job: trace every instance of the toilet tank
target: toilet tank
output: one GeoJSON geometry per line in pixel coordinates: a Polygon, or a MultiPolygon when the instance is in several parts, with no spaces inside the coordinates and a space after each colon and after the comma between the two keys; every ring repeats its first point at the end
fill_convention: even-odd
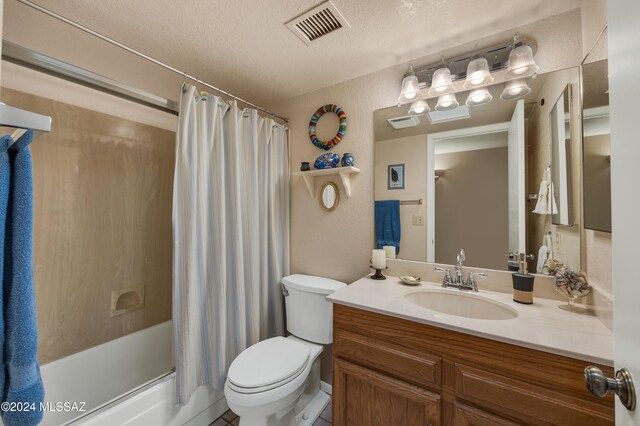
{"type": "Polygon", "coordinates": [[[286,316],[287,330],[295,336],[308,341],[324,344],[332,343],[332,304],[326,300],[326,296],[347,285],[345,283],[330,279],[315,276],[296,274],[282,278],[282,284],[286,290],[285,294],[286,316]]]}

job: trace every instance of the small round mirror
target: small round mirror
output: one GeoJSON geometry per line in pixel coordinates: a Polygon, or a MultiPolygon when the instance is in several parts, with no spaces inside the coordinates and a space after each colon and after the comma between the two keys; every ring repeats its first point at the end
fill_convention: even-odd
{"type": "Polygon", "coordinates": [[[320,190],[319,198],[320,204],[323,209],[327,211],[333,211],[337,206],[339,202],[339,192],[337,186],[331,182],[323,184],[320,190]]]}

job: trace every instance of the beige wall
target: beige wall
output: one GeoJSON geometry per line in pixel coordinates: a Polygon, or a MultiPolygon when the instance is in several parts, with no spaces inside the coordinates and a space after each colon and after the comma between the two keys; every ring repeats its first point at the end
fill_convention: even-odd
{"type": "MultiPolygon", "coordinates": [[[[374,197],[374,155],[373,112],[377,109],[395,104],[407,63],[297,97],[270,107],[290,117],[291,167],[297,169],[301,161],[312,161],[323,152],[313,146],[308,139],[308,122],[314,111],[323,104],[334,103],[345,109],[348,120],[348,127],[345,139],[333,150],[339,153],[350,151],[355,154],[357,166],[363,171],[352,179],[352,198],[342,197],[340,205],[333,213],[324,212],[317,204],[317,200],[311,200],[301,179],[293,178],[291,184],[291,262],[292,272],[322,275],[348,282],[352,282],[369,272],[368,266],[374,235],[373,205],[374,197]]],[[[515,30],[526,36],[534,38],[538,44],[536,59],[542,73],[578,65],[582,59],[582,49],[580,24],[581,16],[578,9],[482,40],[477,41],[481,47],[512,38],[515,30]]],[[[445,53],[449,55],[462,54],[474,49],[473,43],[451,48],[445,53]]],[[[415,66],[427,65],[439,60],[440,53],[411,62],[415,66]]]]}
{"type": "Polygon", "coordinates": [[[583,146],[584,152],[583,172],[584,174],[584,221],[586,227],[603,231],[611,231],[611,173],[610,150],[610,134],[604,134],[585,137],[583,146]]]}
{"type": "Polygon", "coordinates": [[[444,175],[436,180],[435,209],[436,220],[435,237],[435,263],[454,264],[460,248],[466,248],[466,264],[491,269],[506,269],[506,260],[505,255],[508,251],[508,147],[495,148],[442,154],[436,155],[435,166],[437,170],[444,170],[444,175]]]}
{"type": "MultiPolygon", "coordinates": [[[[375,192],[375,200],[412,200],[421,199],[426,200],[426,176],[427,146],[426,135],[420,135],[409,137],[375,142],[375,192]],[[405,189],[387,190],[387,166],[393,164],[405,164],[405,189]]],[[[399,258],[405,259],[426,261],[426,202],[420,205],[400,205],[401,235],[399,258]],[[413,225],[413,215],[422,215],[424,225],[413,225]]]]}
{"type": "Polygon", "coordinates": [[[607,23],[607,0],[585,0],[582,6],[581,25],[583,43],[583,57],[586,57],[595,44],[601,32],[607,23]]]}

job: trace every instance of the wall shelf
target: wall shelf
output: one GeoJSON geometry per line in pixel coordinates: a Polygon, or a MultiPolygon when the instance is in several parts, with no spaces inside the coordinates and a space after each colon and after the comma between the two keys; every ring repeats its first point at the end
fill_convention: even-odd
{"type": "Polygon", "coordinates": [[[361,169],[351,166],[348,167],[341,167],[295,172],[291,175],[298,176],[302,176],[307,188],[309,194],[311,198],[314,198],[315,192],[315,176],[322,176],[339,175],[346,195],[351,198],[351,174],[359,173],[361,169]]]}

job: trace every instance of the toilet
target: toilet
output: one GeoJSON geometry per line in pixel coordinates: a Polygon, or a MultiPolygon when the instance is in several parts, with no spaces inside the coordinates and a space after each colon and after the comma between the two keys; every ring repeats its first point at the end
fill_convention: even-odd
{"type": "Polygon", "coordinates": [[[282,290],[285,297],[287,329],[291,335],[287,337],[275,337],[256,343],[238,355],[229,368],[224,392],[229,408],[240,417],[240,426],[311,426],[330,401],[330,396],[320,389],[320,356],[324,344],[332,344],[332,304],[326,300],[326,296],[347,285],[342,282],[310,275],[295,274],[282,278],[282,290]]]}

